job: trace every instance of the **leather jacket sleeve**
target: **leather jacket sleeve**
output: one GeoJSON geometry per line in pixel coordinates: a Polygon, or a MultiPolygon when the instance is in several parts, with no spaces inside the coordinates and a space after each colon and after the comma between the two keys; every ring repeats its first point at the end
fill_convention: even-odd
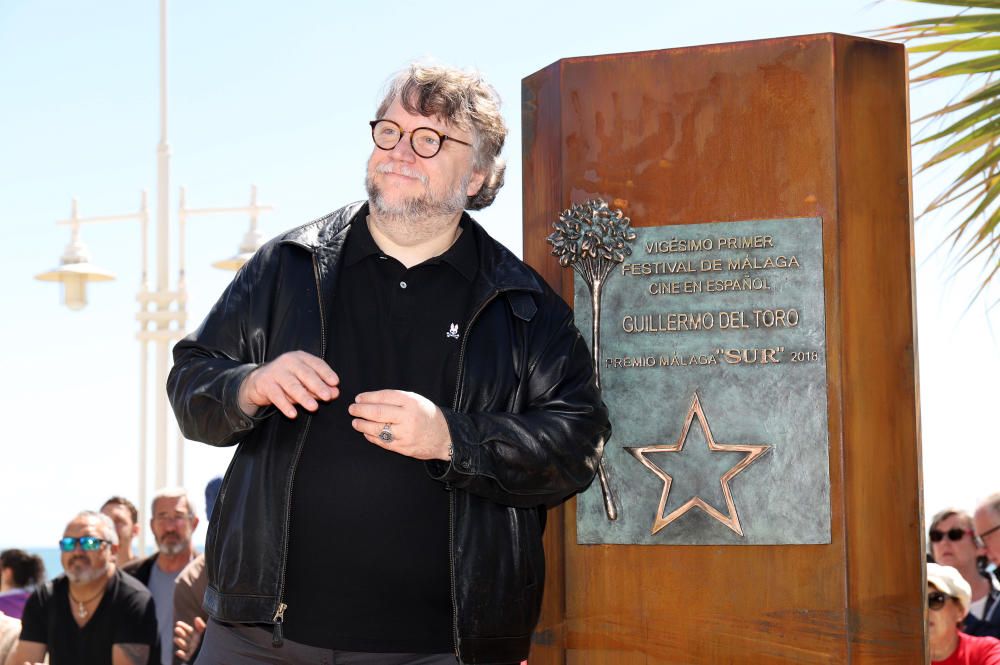
{"type": "Polygon", "coordinates": [[[277,245],[272,242],[264,247],[240,270],[197,330],[174,346],[174,364],[167,379],[167,392],[181,431],[186,438],[218,446],[235,445],[261,420],[276,411],[272,408],[263,409],[253,417],[246,415],[238,406],[237,398],[240,385],[247,375],[264,361],[265,343],[259,322],[266,319],[266,313],[259,311],[268,303],[275,287],[275,269],[269,265],[276,261],[277,245]]]}
{"type": "Polygon", "coordinates": [[[510,412],[476,411],[475,403],[458,411],[442,409],[452,437],[453,455],[451,463],[439,462],[430,464],[431,475],[450,485],[505,505],[520,507],[553,506],[586,488],[595,477],[605,441],[610,437],[611,428],[606,407],[601,400],[590,351],[573,323],[571,311],[559,297],[549,291],[533,320],[523,324],[535,332],[527,333],[527,375],[522,377],[518,405],[510,412]]]}

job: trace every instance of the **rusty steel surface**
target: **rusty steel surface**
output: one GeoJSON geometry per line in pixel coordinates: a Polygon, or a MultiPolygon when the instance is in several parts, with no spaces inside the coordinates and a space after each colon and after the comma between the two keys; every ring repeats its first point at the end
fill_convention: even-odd
{"type": "Polygon", "coordinates": [[[822,217],[827,359],[831,543],[819,545],[702,546],[577,545],[574,501],[551,513],[546,534],[547,576],[543,611],[530,663],[873,663],[924,663],[920,457],[917,420],[912,250],[905,55],[901,46],[829,34],[636,53],[563,59],[524,79],[522,90],[524,182],[524,257],[571,303],[574,287],[544,241],[560,211],[576,203],[601,197],[630,217],[634,227],[800,217],[822,217]]]}

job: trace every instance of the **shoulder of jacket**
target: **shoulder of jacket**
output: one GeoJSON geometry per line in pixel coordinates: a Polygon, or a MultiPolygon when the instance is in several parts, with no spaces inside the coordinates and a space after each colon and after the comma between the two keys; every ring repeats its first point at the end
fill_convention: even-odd
{"type": "Polygon", "coordinates": [[[148,578],[159,553],[155,553],[147,557],[133,560],[120,567],[121,571],[141,581],[143,577],[148,578]]]}
{"type": "Polygon", "coordinates": [[[142,558],[137,558],[133,559],[121,566],[121,569],[127,572],[130,572],[152,564],[158,553],[153,554],[142,558]]]}
{"type": "Polygon", "coordinates": [[[273,239],[270,243],[279,244],[291,244],[298,245],[310,250],[329,243],[330,239],[346,228],[357,214],[367,203],[366,201],[357,201],[342,207],[307,223],[289,230],[273,239]]]}
{"type": "Polygon", "coordinates": [[[331,244],[350,223],[354,216],[367,204],[366,200],[350,204],[307,223],[289,230],[269,240],[257,250],[241,271],[249,275],[276,274],[271,270],[276,263],[282,261],[279,249],[283,247],[295,247],[314,254],[318,248],[331,244]]]}
{"type": "Polygon", "coordinates": [[[539,306],[553,293],[539,273],[518,257],[508,248],[490,235],[483,226],[470,216],[466,215],[468,226],[476,236],[480,259],[481,276],[491,288],[503,293],[517,317],[526,320],[530,320],[539,306]]]}
{"type": "Polygon", "coordinates": [[[528,321],[537,311],[541,311],[558,320],[564,319],[570,315],[571,308],[568,304],[546,281],[534,268],[527,264],[522,262],[523,269],[530,276],[527,282],[534,287],[527,290],[510,292],[511,304],[516,315],[528,321]],[[523,317],[521,312],[528,315],[523,317]]]}
{"type": "Polygon", "coordinates": [[[205,566],[205,554],[201,553],[190,561],[179,573],[174,584],[184,584],[189,586],[193,584],[195,580],[203,574],[203,570],[205,566]]]}
{"type": "Polygon", "coordinates": [[[540,309],[561,319],[568,315],[569,307],[536,270],[514,254],[511,250],[495,239],[480,225],[472,219],[473,227],[478,237],[481,255],[481,268],[485,271],[487,281],[491,283],[495,289],[503,293],[515,317],[524,321],[532,321],[540,309]]]}

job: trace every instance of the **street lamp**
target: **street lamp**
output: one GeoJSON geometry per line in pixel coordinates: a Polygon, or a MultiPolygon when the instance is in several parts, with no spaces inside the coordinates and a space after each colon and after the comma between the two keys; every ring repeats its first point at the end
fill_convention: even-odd
{"type": "Polygon", "coordinates": [[[250,228],[244,236],[240,244],[236,255],[214,262],[212,266],[220,269],[236,271],[242,267],[264,243],[267,238],[258,230],[258,217],[261,212],[273,210],[271,206],[260,206],[257,202],[257,186],[252,184],[250,202],[249,206],[237,208],[185,208],[186,189],[181,186],[180,195],[179,227],[182,239],[182,247],[181,252],[183,257],[183,236],[187,217],[199,215],[237,213],[248,213],[250,217],[250,228]]]}
{"type": "Polygon", "coordinates": [[[88,281],[110,281],[115,279],[114,273],[91,264],[89,251],[80,238],[80,226],[85,223],[92,223],[138,219],[142,221],[144,230],[148,222],[147,193],[143,192],[140,212],[133,214],[83,218],[79,216],[77,199],[73,198],[70,219],[56,222],[60,225],[69,225],[71,229],[71,239],[60,260],[60,267],[36,276],[37,280],[62,282],[65,305],[72,310],[80,310],[87,304],[86,293],[86,285],[88,281]]]}
{"type": "MultiPolygon", "coordinates": [[[[234,257],[215,263],[216,267],[237,270],[264,241],[257,227],[258,215],[273,208],[257,204],[257,186],[251,186],[250,206],[190,209],[186,207],[184,188],[180,192],[178,236],[179,270],[176,290],[171,290],[169,275],[169,216],[170,149],[167,139],[167,0],[160,0],[159,82],[160,86],[160,139],[157,145],[156,233],[156,288],[151,290],[148,277],[149,215],[145,191],[139,212],[120,215],[79,217],[77,200],[73,199],[71,218],[56,223],[71,226],[71,239],[56,269],[37,275],[35,279],[62,282],[65,303],[70,309],[79,310],[85,307],[87,282],[115,279],[111,272],[92,265],[88,251],[80,239],[80,228],[83,224],[103,222],[138,221],[142,222],[142,277],[138,295],[139,311],[136,316],[141,326],[137,335],[140,345],[140,444],[138,512],[140,525],[139,552],[145,553],[147,454],[149,379],[148,374],[149,344],[155,344],[155,372],[153,385],[155,398],[155,456],[154,475],[157,489],[167,485],[167,456],[168,406],[165,388],[171,345],[185,335],[187,294],[184,261],[184,244],[186,220],[191,216],[227,213],[246,213],[250,215],[250,228],[234,257]]],[[[178,435],[176,453],[176,484],[183,484],[183,437],[178,435]]]]}
{"type": "MultiPolygon", "coordinates": [[[[142,274],[137,298],[139,309],[136,318],[141,325],[137,337],[140,343],[140,415],[139,504],[140,516],[145,514],[146,493],[149,376],[148,378],[149,343],[156,345],[156,420],[156,440],[155,475],[156,488],[167,485],[167,402],[164,388],[169,364],[169,346],[185,335],[187,294],[185,271],[185,248],[186,222],[189,217],[201,215],[246,213],[250,215],[251,224],[236,256],[215,262],[214,267],[237,271],[262,243],[263,237],[258,228],[258,217],[263,212],[271,211],[273,207],[257,203],[257,187],[253,185],[249,206],[234,207],[186,208],[186,188],[180,188],[178,248],[179,262],[178,286],[175,292],[161,285],[155,290],[149,289],[148,232],[149,220],[147,196],[143,191],[140,209],[137,213],[81,217],[77,199],[73,199],[70,218],[56,223],[71,226],[71,239],[56,269],[35,276],[37,280],[62,282],[65,306],[73,310],[82,310],[87,303],[86,292],[87,282],[115,280],[115,274],[90,262],[90,252],[80,238],[80,227],[85,224],[130,221],[141,221],[141,258],[142,274]]],[[[183,437],[178,435],[175,458],[176,484],[182,485],[184,472],[183,437]]],[[[167,245],[158,244],[157,265],[166,265],[168,258],[167,245]]],[[[139,550],[145,552],[145,531],[141,530],[139,540],[139,550]]]]}

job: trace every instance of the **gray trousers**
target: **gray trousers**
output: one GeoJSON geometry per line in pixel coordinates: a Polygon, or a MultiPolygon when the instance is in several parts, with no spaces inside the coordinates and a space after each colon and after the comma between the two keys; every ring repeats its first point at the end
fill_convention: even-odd
{"type": "Polygon", "coordinates": [[[202,640],[202,646],[195,662],[196,665],[253,665],[257,664],[278,665],[457,665],[458,661],[453,654],[366,653],[338,651],[308,646],[285,639],[281,648],[272,647],[271,633],[256,627],[237,624],[223,624],[210,620],[202,640]]]}

